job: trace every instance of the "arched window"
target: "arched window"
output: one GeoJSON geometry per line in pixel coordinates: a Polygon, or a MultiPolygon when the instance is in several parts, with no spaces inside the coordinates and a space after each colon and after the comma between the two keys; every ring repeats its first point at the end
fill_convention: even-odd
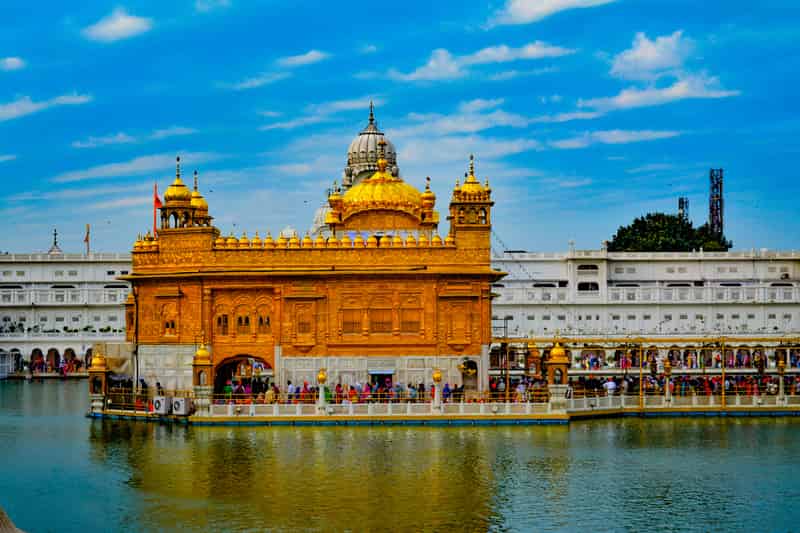
{"type": "Polygon", "coordinates": [[[244,335],[250,334],[250,317],[247,315],[238,315],[237,318],[237,334],[244,335]]]}
{"type": "Polygon", "coordinates": [[[487,224],[487,213],[485,209],[481,208],[479,211],[479,220],[478,220],[480,224],[487,224]]]}
{"type": "Polygon", "coordinates": [[[269,315],[263,314],[259,314],[258,319],[257,328],[258,334],[267,334],[271,332],[271,328],[270,319],[269,315]]]}
{"type": "Polygon", "coordinates": [[[220,335],[228,335],[228,314],[217,315],[216,328],[216,333],[220,335]]]}

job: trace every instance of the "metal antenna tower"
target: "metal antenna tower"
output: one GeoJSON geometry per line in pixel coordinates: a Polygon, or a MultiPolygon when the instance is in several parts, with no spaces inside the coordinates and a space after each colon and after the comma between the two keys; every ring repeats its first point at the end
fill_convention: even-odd
{"type": "Polygon", "coordinates": [[[720,237],[723,235],[724,225],[723,212],[724,214],[723,191],[723,168],[715,169],[711,168],[709,172],[710,182],[709,209],[709,227],[712,234],[720,237]]]}
{"type": "Polygon", "coordinates": [[[678,216],[685,220],[689,220],[689,201],[688,197],[678,197],[678,216]]]}

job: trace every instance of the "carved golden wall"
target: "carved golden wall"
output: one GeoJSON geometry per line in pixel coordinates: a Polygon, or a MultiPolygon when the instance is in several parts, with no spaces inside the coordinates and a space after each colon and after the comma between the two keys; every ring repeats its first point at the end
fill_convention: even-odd
{"type": "Polygon", "coordinates": [[[480,355],[481,345],[490,343],[490,315],[489,282],[481,277],[460,276],[459,280],[421,275],[340,276],[334,273],[302,279],[264,275],[254,277],[226,276],[216,273],[181,279],[171,278],[143,281],[137,284],[138,330],[129,331],[129,340],[145,344],[198,344],[205,339],[210,344],[214,364],[236,355],[246,354],[262,358],[274,367],[274,347],[281,344],[283,356],[462,355],[480,355]]]}

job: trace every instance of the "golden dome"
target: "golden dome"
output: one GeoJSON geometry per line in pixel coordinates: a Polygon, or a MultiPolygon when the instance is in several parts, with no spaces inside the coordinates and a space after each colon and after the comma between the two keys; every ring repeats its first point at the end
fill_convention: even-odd
{"type": "Polygon", "coordinates": [[[431,245],[436,247],[440,247],[444,244],[441,238],[438,234],[435,234],[431,242],[431,245]]]}
{"type": "Polygon", "coordinates": [[[392,240],[392,247],[402,247],[403,245],[403,241],[399,233],[395,233],[392,240]]]}
{"type": "Polygon", "coordinates": [[[417,246],[417,242],[415,238],[412,233],[409,232],[406,238],[406,247],[415,247],[417,246]]]}
{"type": "Polygon", "coordinates": [[[234,248],[237,247],[238,241],[232,232],[229,237],[226,240],[226,247],[230,248],[234,248]]]}
{"type": "Polygon", "coordinates": [[[276,247],[282,249],[287,247],[288,241],[288,240],[283,233],[284,232],[281,232],[277,241],[276,242],[276,247]]]}
{"type": "Polygon", "coordinates": [[[176,175],[175,179],[165,192],[164,199],[166,203],[181,202],[191,202],[192,195],[188,188],[182,181],[180,175],[180,159],[178,156],[176,167],[176,175]]]}
{"type": "Polygon", "coordinates": [[[324,248],[326,243],[325,240],[324,236],[320,233],[319,233],[316,238],[314,242],[314,247],[317,248],[324,248]]]}
{"type": "Polygon", "coordinates": [[[136,251],[141,251],[144,245],[144,243],[141,235],[138,235],[136,240],[133,246],[133,250],[136,251]]]}
{"type": "Polygon", "coordinates": [[[106,371],[108,369],[105,357],[99,349],[98,349],[93,352],[92,358],[90,364],[89,371],[102,372],[106,371]]]}
{"type": "Polygon", "coordinates": [[[272,237],[270,232],[268,231],[266,236],[264,240],[264,247],[267,248],[271,249],[275,247],[275,243],[272,237]]]}
{"type": "Polygon", "coordinates": [[[338,248],[339,246],[339,242],[335,236],[336,235],[330,235],[332,236],[328,238],[327,243],[327,248],[338,248]]]}
{"type": "Polygon", "coordinates": [[[198,189],[198,174],[196,170],[194,173],[194,186],[193,190],[191,194],[191,207],[201,211],[208,212],[208,204],[204,197],[200,193],[198,189]]]}
{"type": "Polygon", "coordinates": [[[307,232],[302,241],[302,247],[305,248],[312,248],[313,244],[313,242],[309,234],[307,232]]]}
{"type": "Polygon", "coordinates": [[[445,246],[446,246],[450,247],[455,246],[455,239],[452,233],[449,233],[445,239],[445,246]]]}
{"type": "Polygon", "coordinates": [[[257,231],[256,232],[254,236],[251,240],[251,246],[254,248],[261,248],[262,246],[262,241],[257,231]]]}
{"type": "Polygon", "coordinates": [[[364,240],[360,232],[359,231],[356,235],[354,242],[354,246],[357,248],[363,248],[365,244],[364,240]]]}
{"type": "Polygon", "coordinates": [[[460,190],[462,193],[469,194],[475,194],[484,192],[484,188],[476,178],[474,174],[474,156],[470,153],[470,159],[469,174],[460,190]]]}
{"type": "Polygon", "coordinates": [[[557,340],[554,345],[550,351],[550,357],[551,363],[561,362],[566,359],[566,351],[557,340]]]}
{"type": "Polygon", "coordinates": [[[201,344],[195,353],[193,363],[196,364],[210,363],[210,353],[206,348],[205,344],[201,344]]]}
{"type": "Polygon", "coordinates": [[[435,368],[432,373],[432,378],[435,383],[440,383],[442,379],[442,373],[440,369],[436,368],[435,368]]]}
{"type": "Polygon", "coordinates": [[[290,237],[289,242],[289,248],[294,249],[296,249],[300,248],[300,240],[296,232],[290,237]]]}
{"type": "Polygon", "coordinates": [[[340,242],[341,242],[341,247],[346,248],[352,248],[353,243],[352,242],[352,241],[347,233],[345,233],[342,238],[340,242]]]}
{"type": "Polygon", "coordinates": [[[384,156],[385,141],[381,140],[379,146],[378,172],[347,190],[342,199],[342,208],[344,216],[362,211],[375,209],[398,210],[411,213],[416,215],[422,204],[421,193],[414,187],[387,171],[387,162],[384,156]]]}
{"type": "Polygon", "coordinates": [[[378,246],[378,242],[377,237],[373,234],[371,234],[368,238],[366,242],[366,247],[369,248],[377,248],[378,246]]]}
{"type": "Polygon", "coordinates": [[[326,383],[327,379],[327,373],[325,368],[321,368],[318,372],[317,376],[317,380],[320,385],[324,385],[326,383]]]}
{"type": "Polygon", "coordinates": [[[215,247],[220,248],[224,248],[226,244],[226,241],[224,237],[220,234],[216,239],[214,243],[215,247]]]}
{"type": "Polygon", "coordinates": [[[393,236],[388,234],[380,237],[378,244],[380,248],[391,248],[392,244],[393,236]]]}
{"type": "Polygon", "coordinates": [[[427,247],[429,246],[429,242],[428,237],[424,234],[426,233],[420,233],[418,244],[419,247],[427,247]]]}
{"type": "Polygon", "coordinates": [[[250,246],[250,242],[247,236],[246,232],[243,232],[242,237],[239,239],[238,244],[239,248],[249,248],[250,246]]]}

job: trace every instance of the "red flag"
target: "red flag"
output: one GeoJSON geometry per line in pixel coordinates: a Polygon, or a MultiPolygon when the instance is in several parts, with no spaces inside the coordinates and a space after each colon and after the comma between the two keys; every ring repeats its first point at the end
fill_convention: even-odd
{"type": "Polygon", "coordinates": [[[86,232],[84,240],[84,242],[88,244],[90,241],[90,225],[88,224],[86,224],[86,232]]]}
{"type": "Polygon", "coordinates": [[[163,206],[163,205],[158,195],[157,184],[158,183],[154,183],[153,211],[153,235],[156,236],[157,234],[157,210],[163,206]]]}

